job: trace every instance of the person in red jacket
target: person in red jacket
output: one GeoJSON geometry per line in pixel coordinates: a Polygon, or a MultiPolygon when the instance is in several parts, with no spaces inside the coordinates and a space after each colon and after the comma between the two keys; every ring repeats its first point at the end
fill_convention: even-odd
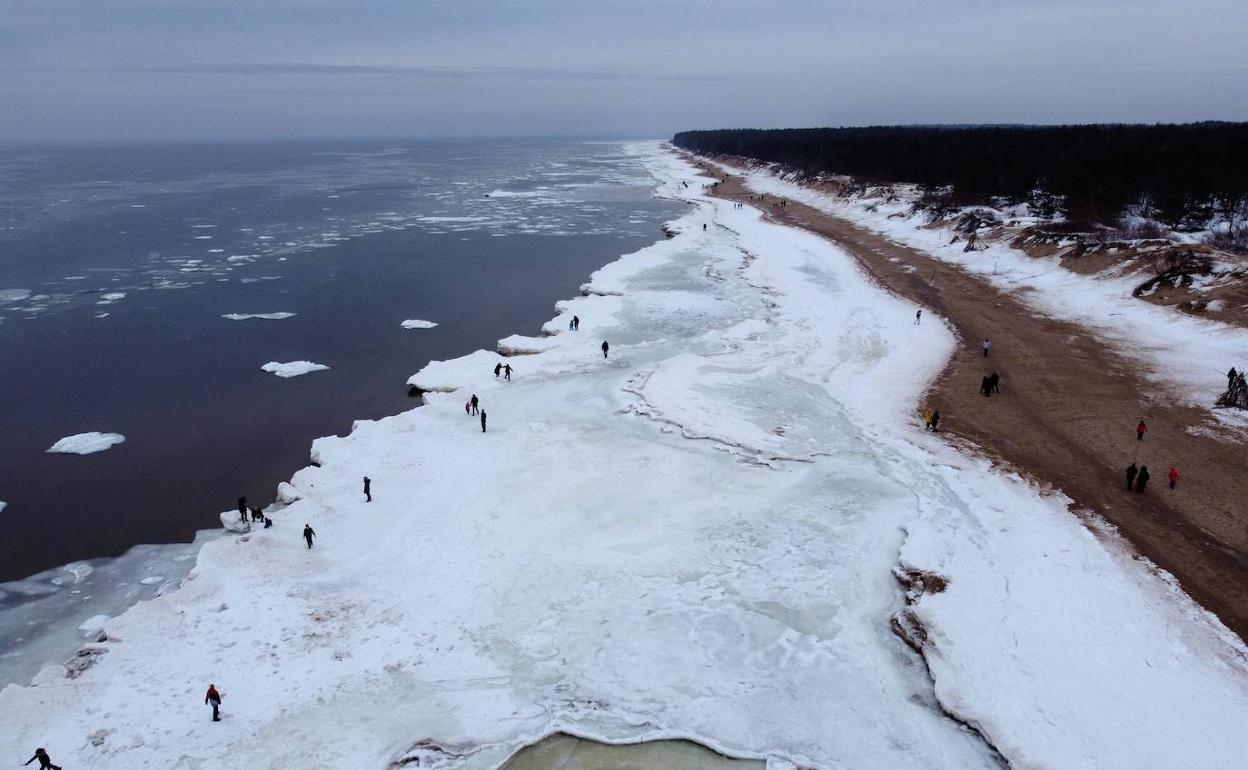
{"type": "Polygon", "coordinates": [[[1180,476],[1179,473],[1175,467],[1171,467],[1168,474],[1169,484],[1169,488],[1174,489],[1180,476]]]}
{"type": "Polygon", "coordinates": [[[205,699],[205,704],[211,704],[213,712],[213,722],[220,721],[219,709],[221,702],[221,696],[215,687],[215,684],[210,684],[205,699]]]}
{"type": "Polygon", "coordinates": [[[1141,419],[1137,426],[1136,430],[1137,434],[1137,440],[1142,442],[1145,433],[1148,429],[1143,419],[1141,419]]]}

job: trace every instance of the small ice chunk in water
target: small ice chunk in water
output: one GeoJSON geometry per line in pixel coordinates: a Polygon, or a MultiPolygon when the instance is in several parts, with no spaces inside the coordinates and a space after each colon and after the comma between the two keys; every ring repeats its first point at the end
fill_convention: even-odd
{"type": "Polygon", "coordinates": [[[405,320],[401,323],[402,328],[407,329],[426,329],[435,327],[439,324],[430,321],[417,319],[411,319],[405,320]]]}
{"type": "Polygon", "coordinates": [[[7,503],[4,501],[0,501],[0,512],[4,512],[2,511],[7,507],[7,503]]]}
{"type": "Polygon", "coordinates": [[[155,585],[165,580],[165,577],[160,575],[154,575],[143,578],[138,582],[142,585],[155,585]]]}
{"type": "Polygon", "coordinates": [[[308,361],[301,360],[288,362],[269,362],[261,367],[263,371],[272,373],[279,377],[288,378],[322,370],[329,370],[329,366],[308,361]]]}
{"type": "Polygon", "coordinates": [[[0,303],[8,303],[20,301],[29,298],[33,292],[27,289],[0,289],[0,303]]]}
{"type": "Polygon", "coordinates": [[[60,453],[84,455],[104,451],[125,441],[124,435],[117,433],[87,432],[69,436],[59,440],[46,451],[50,453],[60,453]]]}
{"type": "Polygon", "coordinates": [[[233,313],[225,314],[221,317],[231,320],[239,321],[249,319],[282,320],[290,318],[296,315],[296,313],[290,312],[271,312],[269,313],[261,313],[251,314],[233,313]]]}
{"type": "Polygon", "coordinates": [[[127,294],[124,292],[108,292],[100,295],[100,300],[95,304],[100,305],[105,305],[110,304],[124,298],[127,294]]]}

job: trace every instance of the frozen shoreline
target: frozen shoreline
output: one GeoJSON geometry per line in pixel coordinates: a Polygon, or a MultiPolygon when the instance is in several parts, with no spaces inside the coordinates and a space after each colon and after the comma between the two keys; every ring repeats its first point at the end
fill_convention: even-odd
{"type": "Polygon", "coordinates": [[[907,423],[909,407],[943,364],[954,340],[939,322],[910,327],[911,308],[871,286],[848,257],[817,237],[762,222],[757,211],[705,199],[687,165],[657,151],[650,158],[664,193],[694,202],[675,236],[596,271],[583,296],[561,303],[548,338],[508,338],[509,347],[532,350],[515,381],[494,380],[492,352],[432,363],[411,379],[426,392],[426,408],[356,425],[350,436],[317,440],[311,466],[295,474],[275,528],[208,544],[182,590],[109,620],[99,662],[78,677],[0,691],[0,744],[60,746],[53,756],[100,768],[212,763],[228,768],[299,762],[388,764],[421,755],[448,767],[493,768],[520,745],[561,729],[613,741],[687,736],[730,754],[814,766],[997,768],[992,751],[941,713],[942,707],[975,726],[1018,766],[1066,768],[1096,757],[1107,768],[1195,761],[1205,767],[1228,767],[1239,751],[1229,738],[1244,717],[1244,649],[1213,620],[1117,547],[1093,536],[1054,498],[961,455],[907,423]],[[892,573],[905,568],[943,575],[949,587],[906,601],[892,573]],[[907,607],[924,628],[924,663],[889,631],[889,619],[907,607]],[[209,680],[226,693],[225,724],[209,724],[199,703],[209,680]],[[466,391],[479,394],[491,418],[487,435],[461,412],[466,391]],[[321,535],[311,552],[297,538],[303,521],[321,535]],[[375,501],[366,507],[358,487],[363,474],[372,477],[375,501]],[[1184,745],[1193,728],[1228,741],[1184,745]],[[581,332],[563,332],[572,313],[581,317],[581,332]]]}

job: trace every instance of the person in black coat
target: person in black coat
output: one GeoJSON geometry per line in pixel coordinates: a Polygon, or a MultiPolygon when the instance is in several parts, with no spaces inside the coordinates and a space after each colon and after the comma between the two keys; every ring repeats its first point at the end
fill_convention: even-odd
{"type": "Polygon", "coordinates": [[[40,747],[35,750],[34,756],[23,764],[28,766],[37,759],[40,761],[39,770],[62,770],[62,767],[53,765],[48,754],[44,748],[40,747]]]}
{"type": "Polygon", "coordinates": [[[604,340],[602,343],[601,348],[602,351],[605,359],[608,357],[608,353],[609,347],[608,342],[604,340]]]}
{"type": "Polygon", "coordinates": [[[1136,484],[1135,491],[1138,493],[1143,493],[1150,477],[1150,475],[1147,466],[1142,466],[1136,480],[1136,484]]]}
{"type": "Polygon", "coordinates": [[[1126,487],[1129,492],[1132,489],[1136,478],[1139,472],[1136,464],[1133,462],[1126,468],[1126,487]]]}

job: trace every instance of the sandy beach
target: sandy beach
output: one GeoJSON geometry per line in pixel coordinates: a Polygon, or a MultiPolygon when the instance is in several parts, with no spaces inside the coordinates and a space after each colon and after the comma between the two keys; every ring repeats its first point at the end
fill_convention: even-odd
{"type": "MultiPolygon", "coordinates": [[[[1140,362],[1123,355],[1084,326],[1037,315],[1017,295],[1001,291],[982,278],[841,218],[789,198],[782,207],[774,196],[760,203],[737,175],[715,187],[714,195],[762,207],[772,220],[819,234],[845,249],[884,288],[950,321],[961,343],[921,404],[897,405],[920,413],[926,405],[941,410],[943,431],[950,440],[1071,497],[1076,514],[1092,513],[1111,523],[1146,558],[1175,576],[1185,590],[1243,638],[1248,638],[1248,523],[1243,514],[1243,501],[1248,498],[1248,479],[1243,472],[1242,446],[1229,442],[1205,410],[1167,401],[1145,377],[1140,362]],[[1132,461],[1149,466],[1153,479],[1145,495],[1125,490],[1124,469],[1132,461]],[[1001,376],[1001,395],[985,398],[977,392],[982,377],[995,369],[1001,376]],[[1183,476],[1175,490],[1167,489],[1165,474],[1173,464],[1183,476]],[[1137,441],[1134,426],[1142,417],[1150,427],[1144,442],[1137,441]],[[979,342],[986,336],[994,340],[990,358],[984,358],[979,342]]],[[[699,166],[721,177],[718,168],[702,161],[699,166]]],[[[1209,363],[1215,377],[1222,362],[1209,363]]]]}

